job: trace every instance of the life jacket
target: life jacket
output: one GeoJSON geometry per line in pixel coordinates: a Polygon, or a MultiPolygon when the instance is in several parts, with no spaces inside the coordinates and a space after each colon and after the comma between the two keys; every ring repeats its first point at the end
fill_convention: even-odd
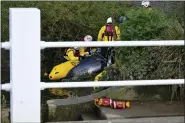
{"type": "Polygon", "coordinates": [[[95,105],[98,106],[102,106],[109,107],[113,104],[112,103],[113,100],[109,98],[98,98],[94,100],[95,105]]]}
{"type": "Polygon", "coordinates": [[[112,41],[113,35],[113,24],[108,24],[104,25],[106,26],[104,33],[102,36],[103,39],[104,36],[108,36],[108,42],[109,40],[110,42],[109,37],[111,37],[111,41],[112,41]]]}
{"type": "Polygon", "coordinates": [[[111,107],[114,109],[121,109],[130,108],[130,102],[120,101],[112,101],[110,108],[111,107]]]}
{"type": "Polygon", "coordinates": [[[105,36],[113,36],[113,25],[111,24],[106,24],[106,27],[104,33],[105,36]]]}

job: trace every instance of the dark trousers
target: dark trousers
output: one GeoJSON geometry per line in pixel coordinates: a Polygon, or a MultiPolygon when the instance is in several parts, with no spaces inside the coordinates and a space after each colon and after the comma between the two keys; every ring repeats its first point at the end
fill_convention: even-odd
{"type": "Polygon", "coordinates": [[[113,48],[111,47],[100,47],[101,49],[101,55],[108,60],[109,55],[111,57],[111,61],[113,65],[115,61],[115,52],[113,48]]]}

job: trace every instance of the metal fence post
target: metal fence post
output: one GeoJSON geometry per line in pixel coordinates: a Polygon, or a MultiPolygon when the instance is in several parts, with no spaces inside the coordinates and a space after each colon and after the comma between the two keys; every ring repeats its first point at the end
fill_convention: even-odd
{"type": "Polygon", "coordinates": [[[10,8],[10,16],[9,14],[10,19],[9,21],[10,25],[9,29],[10,33],[10,68],[11,94],[11,122],[14,123],[18,123],[35,122],[39,123],[40,121],[40,65],[40,10],[36,8],[10,8]]]}

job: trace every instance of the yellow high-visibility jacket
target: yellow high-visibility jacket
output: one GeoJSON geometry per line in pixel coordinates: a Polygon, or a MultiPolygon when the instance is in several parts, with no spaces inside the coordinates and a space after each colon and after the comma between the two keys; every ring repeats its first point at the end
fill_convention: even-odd
{"type": "Polygon", "coordinates": [[[76,57],[75,54],[75,49],[71,48],[68,48],[64,56],[65,59],[70,60],[78,60],[79,58],[80,57],[76,57]]]}
{"type": "Polygon", "coordinates": [[[104,75],[102,74],[106,72],[104,71],[102,71],[102,72],[95,76],[94,82],[95,81],[99,81],[99,79],[104,75]]]}
{"type": "Polygon", "coordinates": [[[152,10],[154,9],[150,7],[147,9],[152,10]]]}
{"type": "MultiPolygon", "coordinates": [[[[98,35],[98,39],[96,40],[100,41],[111,41],[111,37],[112,39],[112,41],[114,41],[114,37],[112,36],[113,37],[109,36],[103,36],[104,32],[105,32],[106,26],[103,26],[100,30],[98,35]],[[110,40],[108,40],[108,39],[109,39],[110,40]]],[[[119,27],[115,25],[115,31],[117,39],[115,40],[120,40],[120,31],[119,27]]]]}
{"type": "Polygon", "coordinates": [[[81,47],[79,51],[80,52],[80,56],[88,55],[89,53],[90,52],[86,52],[85,49],[86,48],[81,47]]]}
{"type": "MultiPolygon", "coordinates": [[[[88,50],[87,52],[86,50],[83,46],[81,49],[80,47],[79,53],[80,51],[80,56],[89,55],[90,54],[88,50]]],[[[97,48],[90,48],[90,51],[96,52],[97,50],[97,48]]]]}

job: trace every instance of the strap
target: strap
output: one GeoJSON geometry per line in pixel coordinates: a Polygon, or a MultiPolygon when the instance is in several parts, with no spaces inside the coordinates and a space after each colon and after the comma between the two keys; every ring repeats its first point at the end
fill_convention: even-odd
{"type": "MultiPolygon", "coordinates": [[[[108,41],[112,41],[112,38],[116,38],[114,41],[117,39],[117,33],[115,28],[117,27],[115,26],[113,26],[113,36],[111,36],[111,40],[109,40],[109,34],[108,37],[108,41]]],[[[102,33],[102,40],[105,35],[106,27],[106,25],[105,28],[103,35],[102,33]]]]}

